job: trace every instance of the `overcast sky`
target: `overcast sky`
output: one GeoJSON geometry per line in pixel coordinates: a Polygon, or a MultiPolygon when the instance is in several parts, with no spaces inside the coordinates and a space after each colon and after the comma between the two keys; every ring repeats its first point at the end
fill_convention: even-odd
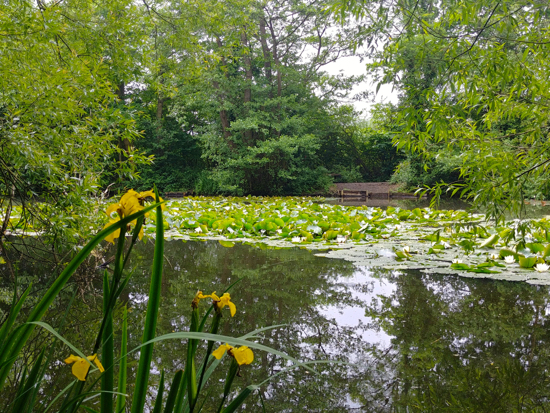
{"type": "MultiPolygon", "coordinates": [[[[324,67],[324,70],[331,74],[337,74],[341,72],[347,75],[360,75],[365,73],[365,62],[361,63],[359,57],[352,56],[339,59],[339,60],[324,67]]],[[[367,100],[345,102],[353,105],[358,110],[362,110],[365,117],[368,115],[370,109],[374,103],[386,102],[397,103],[397,94],[392,91],[392,86],[387,84],[380,87],[374,102],[367,100]]],[[[368,81],[356,86],[353,91],[352,96],[363,91],[368,90],[374,93],[376,89],[376,85],[371,82],[373,81],[368,81]]]]}

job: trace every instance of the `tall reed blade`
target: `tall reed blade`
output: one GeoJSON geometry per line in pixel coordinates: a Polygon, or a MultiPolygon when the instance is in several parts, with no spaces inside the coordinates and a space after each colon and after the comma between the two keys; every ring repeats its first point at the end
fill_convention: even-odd
{"type": "Polygon", "coordinates": [[[29,316],[25,325],[18,329],[18,333],[13,335],[10,339],[10,349],[5,348],[2,357],[10,361],[3,364],[0,370],[0,390],[2,389],[6,379],[12,366],[24,345],[34,330],[35,326],[32,322],[39,321],[67,282],[77,269],[92,251],[105,237],[129,224],[152,209],[156,207],[155,203],[109,226],[98,233],[89,243],[85,245],[54,282],[41,300],[35,305],[33,310],[29,316]]]}
{"type": "Polygon", "coordinates": [[[116,405],[116,413],[122,413],[125,411],[126,401],[126,396],[123,396],[126,394],[127,372],[127,328],[128,330],[127,321],[127,305],[124,308],[122,328],[121,349],[121,356],[119,366],[118,393],[116,405]]]}
{"type": "Polygon", "coordinates": [[[45,351],[45,348],[43,348],[40,353],[26,381],[21,381],[22,388],[19,393],[13,408],[12,413],[20,413],[26,410],[27,404],[30,399],[31,392],[39,383],[41,378],[40,373],[42,363],[45,351]]]}
{"type": "Polygon", "coordinates": [[[157,395],[154,407],[152,413],[161,413],[162,411],[162,405],[164,390],[164,369],[161,374],[160,383],[159,383],[157,395]]]}
{"type": "Polygon", "coordinates": [[[164,413],[172,413],[174,408],[182,379],[183,375],[183,370],[178,370],[175,375],[171,385],[170,391],[166,403],[164,413]]]}
{"type": "Polygon", "coordinates": [[[103,281],[103,312],[106,319],[102,339],[102,363],[105,370],[101,378],[101,413],[113,413],[113,399],[114,377],[114,373],[113,369],[114,365],[114,350],[112,309],[109,304],[110,302],[110,296],[112,292],[109,287],[109,279],[107,271],[105,271],[103,281]]]}
{"type": "MultiPolygon", "coordinates": [[[[151,280],[144,332],[142,339],[142,343],[146,343],[155,337],[156,325],[160,301],[163,262],[164,258],[164,232],[162,210],[160,205],[156,207],[156,236],[151,280]]],[[[140,348],[140,359],[135,381],[136,382],[131,409],[131,413],[143,413],[147,391],[151,360],[152,360],[153,344],[151,343],[140,348]]],[[[159,202],[159,195],[155,187],[156,202],[159,202]]]]}
{"type": "Polygon", "coordinates": [[[31,289],[32,283],[24,292],[19,300],[17,300],[17,288],[15,288],[13,302],[10,308],[11,308],[8,319],[5,321],[0,329],[0,365],[4,362],[8,352],[4,349],[11,343],[12,337],[8,336],[17,316],[19,313],[25,300],[31,289]],[[9,337],[7,341],[5,338],[9,337]]]}

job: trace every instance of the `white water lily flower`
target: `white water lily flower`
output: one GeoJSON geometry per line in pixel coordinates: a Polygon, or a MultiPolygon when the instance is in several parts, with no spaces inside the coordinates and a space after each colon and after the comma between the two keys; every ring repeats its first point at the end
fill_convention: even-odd
{"type": "Polygon", "coordinates": [[[447,249],[451,248],[451,245],[447,242],[443,241],[445,242],[442,242],[442,246],[443,245],[445,249],[447,249]]]}
{"type": "Polygon", "coordinates": [[[515,259],[513,255],[509,255],[504,258],[504,259],[507,264],[511,264],[515,262],[515,259]]]}
{"type": "Polygon", "coordinates": [[[200,233],[202,233],[202,229],[200,227],[196,227],[198,228],[195,228],[195,232],[200,233]]]}
{"type": "Polygon", "coordinates": [[[540,272],[547,272],[550,267],[550,266],[544,263],[538,263],[534,268],[535,271],[540,272]]]}
{"type": "Polygon", "coordinates": [[[390,236],[389,234],[381,234],[381,236],[383,239],[387,239],[391,237],[390,236]]]}
{"type": "Polygon", "coordinates": [[[499,255],[497,254],[491,254],[490,257],[492,260],[497,260],[499,257],[499,255]]]}
{"type": "Polygon", "coordinates": [[[295,242],[297,243],[301,242],[301,238],[296,236],[297,237],[293,237],[291,240],[291,242],[295,242]]]}
{"type": "Polygon", "coordinates": [[[403,252],[407,254],[410,254],[410,248],[409,246],[405,246],[404,248],[403,246],[403,252]]]}
{"type": "Polygon", "coordinates": [[[461,260],[457,258],[452,260],[452,264],[458,264],[462,263],[462,260],[461,260]]]}
{"type": "Polygon", "coordinates": [[[342,235],[337,235],[336,241],[339,243],[345,243],[347,241],[347,237],[342,235]]]}

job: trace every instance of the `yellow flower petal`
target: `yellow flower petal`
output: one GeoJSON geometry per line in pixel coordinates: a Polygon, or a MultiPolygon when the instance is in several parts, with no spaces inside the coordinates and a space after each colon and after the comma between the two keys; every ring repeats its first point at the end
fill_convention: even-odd
{"type": "Polygon", "coordinates": [[[202,299],[208,298],[212,298],[212,295],[205,295],[201,292],[203,291],[199,291],[196,296],[199,300],[202,299]]]}
{"type": "Polygon", "coordinates": [[[106,213],[110,218],[111,216],[111,214],[116,211],[117,211],[122,208],[121,207],[119,203],[114,203],[116,204],[112,204],[107,208],[106,213]]]}
{"type": "Polygon", "coordinates": [[[219,299],[220,303],[220,308],[222,308],[226,306],[229,306],[231,315],[232,317],[234,316],[236,312],[236,308],[235,304],[230,301],[230,294],[228,293],[224,293],[222,297],[219,299]]]}
{"type": "MultiPolygon", "coordinates": [[[[105,236],[105,240],[114,244],[114,239],[119,238],[120,234],[120,229],[118,229],[106,237],[105,236]]],[[[109,223],[104,226],[104,229],[112,225],[120,220],[120,218],[118,217],[114,219],[109,221],[109,223]]]]}
{"type": "Polygon", "coordinates": [[[122,214],[124,218],[144,208],[139,204],[139,193],[133,190],[129,190],[129,191],[121,197],[120,203],[122,210],[122,214]]]}
{"type": "Polygon", "coordinates": [[[82,358],[77,356],[72,355],[64,361],[68,364],[73,363],[72,369],[72,373],[76,376],[79,381],[85,381],[90,365],[88,361],[82,358]]]}
{"type": "Polygon", "coordinates": [[[69,357],[64,360],[66,362],[64,363],[70,364],[75,362],[81,359],[80,357],[76,356],[75,356],[71,354],[70,357],[69,357]]]}
{"type": "Polygon", "coordinates": [[[226,351],[233,348],[233,347],[229,345],[226,343],[227,344],[220,345],[217,349],[212,352],[212,356],[219,360],[222,358],[226,351]]]}
{"type": "Polygon", "coordinates": [[[145,198],[150,197],[154,199],[155,199],[155,194],[153,190],[148,190],[150,191],[146,191],[139,193],[139,197],[141,198],[145,198]]]}
{"type": "Polygon", "coordinates": [[[104,372],[104,369],[101,363],[98,359],[96,354],[87,357],[88,360],[82,358],[71,354],[68,358],[63,361],[68,364],[73,363],[72,369],[72,373],[76,376],[79,381],[85,381],[88,372],[91,365],[89,361],[93,361],[101,372],[104,372]]]}
{"type": "Polygon", "coordinates": [[[230,313],[232,317],[236,314],[236,307],[234,303],[230,302],[229,301],[228,305],[230,309],[230,313]]]}
{"type": "Polygon", "coordinates": [[[232,353],[235,359],[239,365],[247,364],[251,364],[252,363],[254,359],[254,355],[251,349],[246,346],[240,346],[242,347],[232,349],[232,353]]]}
{"type": "MultiPolygon", "coordinates": [[[[155,194],[153,190],[148,190],[150,191],[146,191],[139,193],[139,197],[142,199],[149,197],[153,198],[153,201],[157,200],[156,199],[155,194]]],[[[159,202],[164,202],[164,200],[159,195],[159,202]]],[[[161,206],[162,210],[166,209],[165,208],[165,206],[163,203],[161,206]]]]}
{"type": "Polygon", "coordinates": [[[98,358],[96,353],[92,356],[88,356],[88,358],[89,360],[94,362],[98,368],[100,372],[104,372],[105,370],[98,358]]]}

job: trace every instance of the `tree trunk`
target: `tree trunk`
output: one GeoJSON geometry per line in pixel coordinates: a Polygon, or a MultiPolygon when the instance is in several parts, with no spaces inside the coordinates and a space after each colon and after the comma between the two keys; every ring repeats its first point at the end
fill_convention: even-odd
{"type": "Polygon", "coordinates": [[[264,60],[264,67],[267,79],[270,85],[271,84],[272,78],[272,72],[271,63],[272,57],[267,43],[266,22],[265,18],[262,16],[259,23],[260,33],[260,41],[262,49],[264,60]]]}
{"type": "MultiPolygon", "coordinates": [[[[213,85],[214,89],[218,90],[218,95],[220,107],[219,115],[222,128],[222,132],[225,139],[227,143],[231,150],[235,150],[235,143],[231,140],[230,123],[225,109],[223,109],[223,104],[225,99],[223,91],[221,89],[219,82],[213,80],[213,85]]],[[[216,39],[217,46],[221,49],[224,46],[221,40],[218,36],[216,39]]],[[[223,66],[226,66],[226,60],[222,53],[221,61],[223,66]]],[[[226,75],[227,78],[227,72],[226,75]]]]}
{"type": "MultiPolygon", "coordinates": [[[[127,160],[128,158],[127,154],[130,148],[130,144],[129,139],[125,138],[119,141],[119,145],[118,145],[121,150],[119,153],[119,163],[121,164],[127,160]]],[[[116,94],[120,102],[123,103],[124,99],[125,91],[125,84],[122,80],[117,87],[116,94]]]]}
{"type": "MultiPolygon", "coordinates": [[[[280,98],[282,94],[282,71],[281,73],[282,66],[278,56],[278,48],[277,50],[278,43],[276,35],[272,25],[270,23],[269,27],[272,38],[272,52],[273,60],[276,66],[276,71],[277,93],[277,97],[280,98]]],[[[276,109],[277,113],[276,115],[280,123],[280,103],[278,103],[276,109]]],[[[276,128],[276,133],[279,138],[281,134],[280,128],[276,128]]]]}
{"type": "MultiPolygon", "coordinates": [[[[250,50],[245,29],[241,34],[241,42],[245,52],[243,57],[245,69],[245,74],[246,84],[244,92],[244,106],[245,116],[248,115],[249,109],[249,104],[251,101],[251,89],[253,73],[252,72],[252,62],[249,54],[250,50]]],[[[243,132],[244,136],[244,140],[246,145],[252,145],[253,130],[248,129],[243,132]]]]}

